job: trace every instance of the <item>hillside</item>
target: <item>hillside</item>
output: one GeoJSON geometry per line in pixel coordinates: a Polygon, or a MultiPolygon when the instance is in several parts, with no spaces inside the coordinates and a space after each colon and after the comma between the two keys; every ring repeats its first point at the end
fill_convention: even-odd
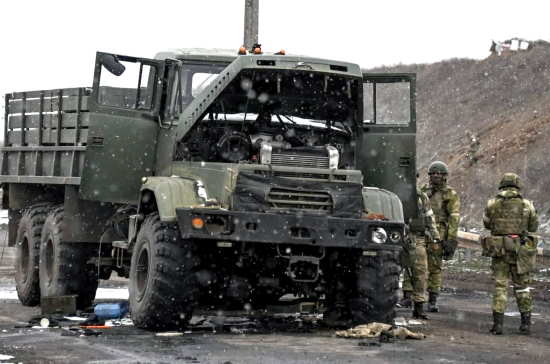
{"type": "Polygon", "coordinates": [[[550,195],[547,189],[550,184],[550,148],[547,143],[550,139],[550,44],[539,40],[531,50],[500,55],[492,55],[483,60],[455,59],[432,64],[402,65],[377,69],[371,71],[405,72],[417,72],[418,165],[421,175],[425,176],[426,169],[431,161],[439,159],[448,163],[451,171],[449,182],[461,195],[463,224],[469,226],[480,226],[483,209],[487,198],[495,193],[500,178],[504,172],[515,172],[524,179],[524,196],[534,200],[537,208],[543,217],[540,223],[545,223],[550,215],[550,195]],[[477,161],[471,161],[467,155],[471,148],[471,134],[479,140],[478,150],[474,154],[477,161]]]}

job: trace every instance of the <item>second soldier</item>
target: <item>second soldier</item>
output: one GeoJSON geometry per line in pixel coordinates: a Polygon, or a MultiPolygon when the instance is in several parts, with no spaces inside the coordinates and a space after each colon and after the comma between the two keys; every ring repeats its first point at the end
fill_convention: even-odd
{"type": "Polygon", "coordinates": [[[428,266],[428,284],[427,288],[429,293],[429,312],[439,312],[437,300],[442,284],[442,259],[448,260],[452,258],[457,245],[457,239],[458,227],[460,219],[460,201],[458,195],[454,189],[447,185],[448,169],[447,165],[440,161],[434,161],[429,167],[428,171],[429,181],[429,185],[423,186],[422,191],[428,196],[435,218],[441,240],[432,242],[427,244],[428,266]]]}

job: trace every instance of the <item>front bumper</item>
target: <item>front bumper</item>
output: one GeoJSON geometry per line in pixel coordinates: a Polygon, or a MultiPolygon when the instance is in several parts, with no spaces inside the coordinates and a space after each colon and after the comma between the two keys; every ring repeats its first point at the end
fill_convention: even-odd
{"type": "Polygon", "coordinates": [[[324,216],[233,211],[203,208],[177,208],[175,212],[183,240],[192,238],[229,241],[283,244],[298,244],[328,247],[355,248],[374,250],[386,249],[397,250],[402,247],[404,232],[404,224],[396,222],[328,217],[324,216]],[[373,233],[377,228],[382,228],[387,232],[388,240],[384,243],[374,243],[372,239],[373,233]],[[205,223],[203,228],[199,229],[192,228],[192,218],[201,217],[205,223]]]}

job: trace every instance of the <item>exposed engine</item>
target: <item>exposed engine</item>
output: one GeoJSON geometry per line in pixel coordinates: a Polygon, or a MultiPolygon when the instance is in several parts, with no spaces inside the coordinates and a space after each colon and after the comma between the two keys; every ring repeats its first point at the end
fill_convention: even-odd
{"type": "Polygon", "coordinates": [[[177,150],[177,160],[238,163],[250,163],[325,169],[348,168],[351,164],[351,150],[345,150],[344,146],[349,144],[351,133],[340,128],[311,125],[306,125],[275,120],[276,122],[261,122],[249,120],[243,121],[245,116],[239,115],[243,120],[234,120],[236,115],[231,115],[233,120],[217,119],[213,114],[202,120],[191,135],[180,143],[177,150]]]}

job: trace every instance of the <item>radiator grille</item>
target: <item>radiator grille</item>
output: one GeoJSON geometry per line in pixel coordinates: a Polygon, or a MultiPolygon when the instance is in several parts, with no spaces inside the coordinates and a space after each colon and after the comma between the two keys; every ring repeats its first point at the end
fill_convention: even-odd
{"type": "Polygon", "coordinates": [[[330,193],[323,191],[309,191],[280,188],[272,188],[268,195],[268,201],[274,209],[299,209],[323,211],[330,213],[332,210],[333,203],[330,193]]]}
{"type": "Polygon", "coordinates": [[[292,166],[296,167],[317,168],[321,168],[325,169],[329,167],[329,158],[326,156],[311,155],[293,154],[281,154],[273,153],[271,157],[271,165],[292,166]]]}
{"type": "Polygon", "coordinates": [[[268,176],[269,175],[273,175],[278,177],[282,177],[296,179],[304,179],[304,178],[321,181],[327,181],[331,180],[342,181],[347,181],[347,175],[343,174],[333,174],[333,175],[318,173],[308,173],[288,171],[275,171],[257,170],[253,172],[258,175],[268,176]]]}

